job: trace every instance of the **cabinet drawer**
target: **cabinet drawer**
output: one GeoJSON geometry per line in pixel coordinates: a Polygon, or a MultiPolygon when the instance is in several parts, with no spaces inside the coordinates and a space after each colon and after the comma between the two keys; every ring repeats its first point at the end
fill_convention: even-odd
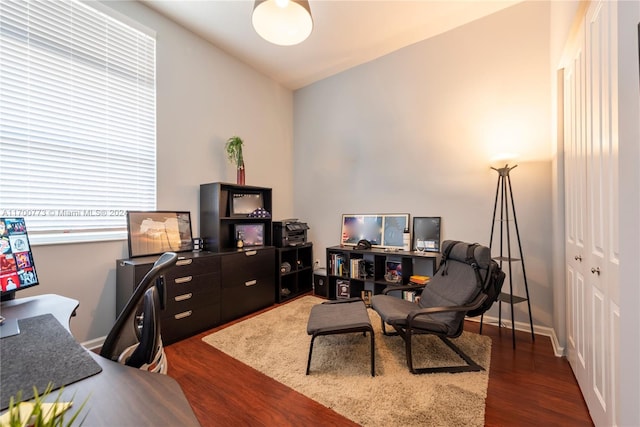
{"type": "Polygon", "coordinates": [[[193,258],[182,258],[178,260],[175,266],[165,273],[165,278],[171,281],[175,280],[175,279],[187,276],[195,276],[210,273],[218,273],[220,270],[220,262],[219,257],[209,256],[211,257],[193,258]]]}
{"type": "Polygon", "coordinates": [[[167,298],[173,298],[179,295],[190,293],[197,295],[204,293],[215,292],[218,297],[220,288],[219,286],[220,280],[219,273],[209,273],[211,274],[195,275],[187,274],[183,276],[175,277],[165,277],[165,282],[167,290],[167,298]]]}
{"type": "Polygon", "coordinates": [[[250,285],[249,283],[253,281],[261,281],[268,280],[270,277],[273,282],[275,251],[272,249],[248,251],[222,257],[221,266],[222,288],[233,288],[238,287],[243,288],[250,285]]]}
{"type": "Polygon", "coordinates": [[[182,312],[206,306],[210,306],[220,303],[220,296],[219,291],[210,291],[208,292],[199,292],[201,293],[186,292],[169,297],[167,295],[167,302],[165,310],[161,315],[163,317],[169,317],[182,312]]]}
{"type": "Polygon", "coordinates": [[[220,304],[215,304],[192,308],[161,318],[161,334],[164,346],[194,335],[205,330],[210,329],[220,324],[220,304]]]}
{"type": "Polygon", "coordinates": [[[221,311],[221,321],[226,322],[250,313],[257,310],[275,304],[275,289],[274,274],[272,269],[271,277],[267,277],[260,279],[249,281],[241,286],[223,289],[221,297],[222,302],[221,311]]]}

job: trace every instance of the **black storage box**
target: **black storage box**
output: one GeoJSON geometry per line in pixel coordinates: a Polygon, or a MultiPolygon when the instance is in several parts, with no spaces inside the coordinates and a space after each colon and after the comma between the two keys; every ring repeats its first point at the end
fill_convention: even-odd
{"type": "Polygon", "coordinates": [[[315,271],[313,275],[313,286],[314,292],[313,290],[314,295],[319,296],[324,298],[328,298],[328,287],[326,269],[322,268],[315,271]]]}

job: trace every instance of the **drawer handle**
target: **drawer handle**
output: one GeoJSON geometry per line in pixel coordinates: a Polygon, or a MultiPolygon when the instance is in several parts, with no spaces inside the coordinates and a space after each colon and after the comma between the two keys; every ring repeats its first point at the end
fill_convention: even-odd
{"type": "Polygon", "coordinates": [[[187,300],[191,298],[192,297],[192,293],[188,293],[186,294],[185,294],[174,297],[174,300],[177,302],[187,300]]]}
{"type": "Polygon", "coordinates": [[[192,280],[192,276],[187,276],[183,277],[177,278],[173,281],[177,284],[181,284],[190,282],[192,280]]]}
{"type": "Polygon", "coordinates": [[[188,317],[192,315],[192,310],[190,310],[174,315],[174,317],[177,321],[178,320],[188,317]]]}
{"type": "Polygon", "coordinates": [[[245,286],[250,287],[248,286],[253,286],[257,284],[257,280],[252,280],[245,282],[245,286]]]}
{"type": "Polygon", "coordinates": [[[257,251],[256,250],[252,250],[250,251],[245,251],[245,256],[253,256],[257,254],[257,251]]]}
{"type": "Polygon", "coordinates": [[[181,266],[188,265],[192,264],[193,260],[194,259],[180,259],[176,262],[176,266],[181,266]]]}

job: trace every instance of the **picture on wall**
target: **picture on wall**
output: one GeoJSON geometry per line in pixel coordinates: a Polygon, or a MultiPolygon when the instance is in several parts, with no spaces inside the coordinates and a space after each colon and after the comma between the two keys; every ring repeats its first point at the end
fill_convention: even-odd
{"type": "Polygon", "coordinates": [[[130,257],[136,257],[161,254],[168,251],[175,252],[191,251],[193,248],[190,212],[160,211],[127,211],[128,244],[130,257]]]}
{"type": "Polygon", "coordinates": [[[368,240],[373,247],[384,248],[395,248],[402,249],[403,245],[403,232],[409,225],[409,214],[342,214],[341,245],[354,246],[361,240],[368,240]]]}

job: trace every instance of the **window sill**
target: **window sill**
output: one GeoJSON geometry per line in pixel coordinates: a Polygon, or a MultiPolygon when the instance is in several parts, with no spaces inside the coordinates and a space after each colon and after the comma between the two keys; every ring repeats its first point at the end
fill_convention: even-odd
{"type": "Polygon", "coordinates": [[[65,244],[100,242],[126,240],[127,238],[127,232],[123,230],[121,231],[111,231],[77,232],[69,233],[59,232],[55,233],[29,234],[29,241],[32,246],[39,246],[65,244]]]}

